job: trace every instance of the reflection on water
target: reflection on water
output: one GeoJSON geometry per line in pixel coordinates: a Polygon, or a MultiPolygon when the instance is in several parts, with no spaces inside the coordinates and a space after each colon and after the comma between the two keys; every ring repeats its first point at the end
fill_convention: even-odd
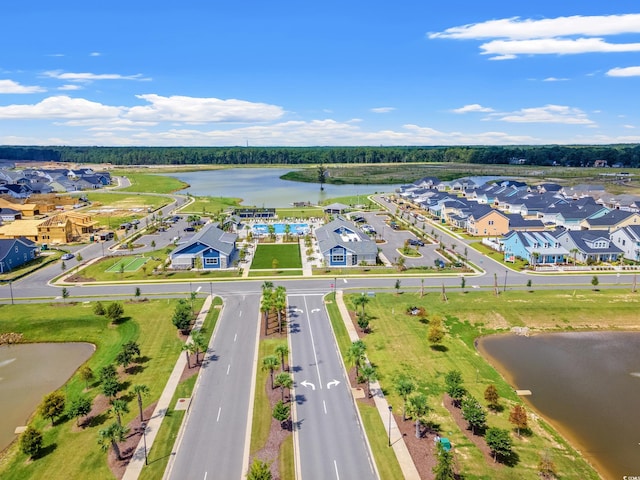
{"type": "Polygon", "coordinates": [[[324,191],[320,191],[319,184],[287,181],[278,178],[295,168],[233,168],[228,169],[167,174],[191,185],[185,191],[196,196],[230,197],[243,198],[242,205],[249,206],[268,207],[277,208],[290,207],[293,202],[310,202],[314,204],[318,204],[326,199],[340,196],[363,195],[362,203],[367,195],[379,192],[394,192],[400,185],[338,185],[324,184],[324,191]]]}
{"type": "Polygon", "coordinates": [[[25,425],[30,416],[34,412],[44,396],[64,384],[81,364],[89,358],[94,350],[93,344],[85,343],[41,343],[39,344],[23,344],[0,347],[0,413],[0,450],[5,448],[15,437],[14,432],[16,427],[25,425]]]}
{"type": "Polygon", "coordinates": [[[508,335],[483,338],[479,342],[479,349],[510,381],[515,389],[527,389],[532,391],[532,396],[524,398],[540,413],[578,444],[578,450],[597,466],[605,478],[619,479],[626,475],[640,475],[640,417],[637,413],[640,399],[640,333],[627,333],[577,332],[547,334],[528,337],[508,335]]]}

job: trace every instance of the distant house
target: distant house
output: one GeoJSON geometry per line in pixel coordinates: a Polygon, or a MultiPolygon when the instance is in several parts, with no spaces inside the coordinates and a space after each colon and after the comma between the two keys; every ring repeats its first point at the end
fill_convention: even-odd
{"type": "Polygon", "coordinates": [[[571,257],[581,262],[611,262],[616,261],[623,250],[616,246],[611,240],[608,233],[602,231],[580,230],[565,230],[555,235],[559,243],[571,253],[571,257]]]}
{"type": "Polygon", "coordinates": [[[615,245],[622,250],[626,259],[632,260],[638,262],[640,261],[640,225],[624,226],[616,230],[610,234],[610,238],[615,245]]]}
{"type": "Polygon", "coordinates": [[[180,246],[171,253],[170,257],[171,263],[171,267],[175,269],[189,269],[199,267],[206,270],[211,269],[225,269],[231,267],[237,253],[236,244],[237,235],[232,233],[225,232],[213,224],[208,224],[192,237],[190,241],[180,246]]]}
{"type": "Polygon", "coordinates": [[[10,239],[0,239],[0,273],[6,273],[36,258],[38,248],[35,243],[25,238],[21,237],[20,238],[10,239]]]}
{"type": "Polygon", "coordinates": [[[372,265],[376,264],[378,249],[376,243],[351,223],[339,216],[337,219],[322,227],[316,229],[315,233],[318,243],[319,248],[327,265],[332,266],[353,266],[361,264],[372,265]]]}
{"type": "Polygon", "coordinates": [[[4,208],[0,207],[0,218],[3,222],[10,221],[14,221],[21,218],[22,216],[20,211],[14,209],[8,208],[4,208]]]}
{"type": "Polygon", "coordinates": [[[561,245],[557,238],[549,232],[525,232],[511,231],[503,237],[501,242],[503,246],[506,260],[513,261],[511,257],[518,257],[528,262],[533,265],[546,264],[555,264],[564,263],[569,251],[561,245]]]}
{"type": "Polygon", "coordinates": [[[619,210],[612,210],[604,215],[594,218],[587,218],[581,222],[581,227],[590,230],[604,230],[610,232],[623,227],[633,225],[640,225],[640,214],[634,212],[619,210]]]}
{"type": "Polygon", "coordinates": [[[469,234],[476,236],[496,236],[506,234],[509,230],[509,218],[503,213],[486,205],[479,205],[473,209],[467,219],[466,227],[469,234]]]}
{"type": "Polygon", "coordinates": [[[347,205],[340,203],[334,203],[323,207],[324,214],[325,213],[331,215],[338,215],[346,212],[346,211],[351,208],[347,205]]]}

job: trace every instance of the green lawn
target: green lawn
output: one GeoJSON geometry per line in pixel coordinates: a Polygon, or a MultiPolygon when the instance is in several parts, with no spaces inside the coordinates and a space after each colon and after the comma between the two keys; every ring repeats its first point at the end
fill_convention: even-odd
{"type": "MultiPolygon", "coordinates": [[[[377,369],[380,381],[390,404],[394,405],[396,413],[401,412],[402,400],[393,390],[393,380],[400,374],[406,374],[415,380],[420,390],[427,394],[432,409],[429,419],[439,425],[456,446],[456,458],[467,479],[488,478],[499,480],[508,478],[537,479],[536,467],[540,453],[546,449],[554,451],[554,460],[563,478],[597,479],[597,475],[579,455],[541,419],[532,422],[534,435],[520,439],[513,435],[514,449],[521,459],[514,468],[495,468],[487,463],[478,449],[467,440],[442,404],[445,372],[458,368],[462,373],[464,385],[474,397],[484,403],[484,391],[489,384],[495,384],[506,408],[501,414],[488,414],[488,425],[512,430],[508,418],[510,407],[520,401],[509,384],[475,351],[474,340],[481,335],[508,330],[513,326],[528,326],[534,330],[560,330],[594,328],[621,329],[637,326],[638,297],[625,290],[590,291],[584,290],[579,292],[565,291],[509,291],[496,297],[490,292],[448,292],[448,302],[443,302],[438,292],[431,292],[421,298],[418,293],[378,294],[371,298],[365,309],[371,318],[372,333],[365,337],[368,358],[377,369]],[[440,350],[433,350],[427,341],[428,321],[436,315],[443,316],[448,333],[440,350]],[[408,306],[423,306],[426,311],[426,321],[406,313],[408,306]]],[[[341,352],[349,340],[337,331],[341,352]]],[[[352,296],[347,296],[347,305],[353,311],[352,296]]],[[[335,317],[336,309],[330,304],[329,313],[335,317]]],[[[335,325],[341,320],[332,320],[335,325]]]]}
{"type": "Polygon", "coordinates": [[[268,438],[272,419],[272,413],[270,404],[264,387],[270,383],[270,375],[268,371],[262,370],[261,366],[262,358],[275,354],[275,347],[285,340],[279,339],[265,339],[260,341],[259,345],[258,360],[258,366],[256,374],[252,427],[250,447],[250,455],[253,455],[265,446],[268,438]]]}
{"type": "MultiPolygon", "coordinates": [[[[159,300],[137,303],[124,302],[125,320],[114,327],[106,318],[93,314],[93,303],[71,304],[38,304],[0,305],[0,332],[18,332],[23,334],[25,342],[56,342],[79,341],[94,343],[98,349],[86,364],[95,372],[104,366],[113,362],[123,343],[131,340],[138,341],[144,360],[139,371],[126,377],[125,384],[129,387],[134,384],[146,384],[151,393],[143,399],[145,407],[156,401],[159,397],[178,357],[181,343],[171,322],[171,317],[177,300],[159,300]]],[[[97,442],[97,432],[113,421],[112,417],[105,418],[102,424],[76,431],[74,420],[61,420],[52,428],[49,421],[36,416],[29,422],[44,433],[44,447],[51,449],[43,458],[27,463],[25,455],[19,452],[15,443],[5,451],[0,466],[0,478],[25,480],[36,478],[58,479],[95,478],[112,478],[106,463],[106,454],[101,451],[97,442]]],[[[76,373],[63,388],[69,400],[81,394],[85,386],[76,373]]],[[[136,400],[130,400],[130,412],[122,417],[125,424],[131,421],[138,413],[136,400]]],[[[84,395],[94,398],[99,392],[100,388],[95,382],[84,395]]],[[[201,308],[202,301],[198,298],[196,307],[201,308]]]]}
{"type": "Polygon", "coordinates": [[[136,173],[125,170],[117,170],[112,173],[117,176],[126,176],[131,182],[132,186],[119,190],[121,191],[149,193],[171,193],[188,187],[188,185],[174,177],[144,173],[136,173]]]}
{"type": "Polygon", "coordinates": [[[294,218],[308,219],[309,218],[321,218],[325,215],[321,208],[311,207],[304,208],[298,207],[292,207],[290,208],[277,208],[276,213],[279,219],[294,218]]]}
{"type": "Polygon", "coordinates": [[[273,269],[273,260],[277,259],[278,262],[277,269],[296,268],[301,268],[302,264],[299,244],[258,244],[251,267],[251,269],[273,269]]]}
{"type": "Polygon", "coordinates": [[[81,210],[83,212],[87,212],[103,208],[110,209],[115,209],[115,213],[91,213],[92,219],[98,221],[102,227],[113,229],[118,229],[120,224],[144,217],[149,209],[154,210],[163,206],[169,203],[169,199],[161,196],[141,195],[129,193],[109,192],[99,192],[88,192],[86,195],[93,204],[81,210]],[[131,213],[122,214],[127,211],[131,213]]]}
{"type": "Polygon", "coordinates": [[[199,196],[197,197],[193,197],[193,202],[185,206],[181,211],[181,213],[201,215],[210,215],[219,213],[240,206],[241,198],[216,197],[204,196],[199,196]]]}

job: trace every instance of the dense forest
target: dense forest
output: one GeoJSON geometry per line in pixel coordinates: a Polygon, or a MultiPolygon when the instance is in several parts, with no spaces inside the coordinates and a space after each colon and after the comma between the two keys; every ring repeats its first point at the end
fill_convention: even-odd
{"type": "Polygon", "coordinates": [[[458,163],[499,164],[556,165],[576,167],[591,166],[640,167],[640,145],[631,144],[598,146],[489,146],[435,147],[90,147],[56,146],[38,147],[0,146],[0,159],[72,162],[79,163],[109,163],[115,165],[185,165],[208,164],[217,165],[272,164],[288,165],[350,163],[371,163],[453,162],[458,163]]]}

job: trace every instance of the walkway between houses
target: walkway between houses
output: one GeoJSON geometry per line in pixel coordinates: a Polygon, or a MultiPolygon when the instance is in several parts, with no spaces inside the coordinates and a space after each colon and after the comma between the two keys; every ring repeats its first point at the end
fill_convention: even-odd
{"type": "MultiPolygon", "coordinates": [[[[390,439],[405,480],[420,480],[420,476],[410,455],[394,417],[391,417],[391,430],[390,439]]],[[[387,432],[389,435],[389,427],[388,423],[389,411],[389,405],[378,382],[372,382],[370,388],[377,409],[387,432]]],[[[336,290],[336,303],[348,332],[351,341],[357,341],[359,338],[343,299],[343,292],[340,290],[336,290]]]]}
{"type": "MultiPolygon", "coordinates": [[[[150,451],[158,433],[163,420],[169,408],[172,399],[186,365],[186,360],[184,355],[180,354],[172,372],[158,401],[152,416],[147,422],[146,433],[146,452],[150,451]]],[[[145,464],[145,450],[144,439],[141,438],[131,460],[127,466],[122,480],[137,480],[145,464]]],[[[213,298],[212,296],[207,296],[192,331],[199,331],[211,307],[213,298]]],[[[191,336],[188,337],[187,344],[192,342],[191,336]]]]}

